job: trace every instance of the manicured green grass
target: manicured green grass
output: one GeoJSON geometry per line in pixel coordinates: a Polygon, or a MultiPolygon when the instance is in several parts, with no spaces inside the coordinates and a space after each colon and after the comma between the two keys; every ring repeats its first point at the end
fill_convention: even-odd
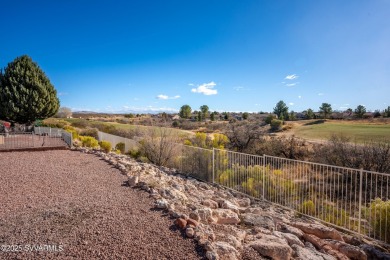
{"type": "Polygon", "coordinates": [[[362,143],[370,141],[383,141],[390,142],[390,124],[373,124],[354,122],[349,122],[329,121],[329,120],[322,123],[316,124],[303,125],[297,126],[294,130],[295,136],[311,140],[327,140],[334,134],[340,134],[350,137],[352,142],[362,143]]]}

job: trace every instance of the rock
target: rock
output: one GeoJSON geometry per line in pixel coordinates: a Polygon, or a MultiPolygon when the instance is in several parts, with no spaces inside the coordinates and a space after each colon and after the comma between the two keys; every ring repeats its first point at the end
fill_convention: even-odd
{"type": "Polygon", "coordinates": [[[331,255],[337,259],[342,260],[348,260],[349,258],[345,255],[342,253],[338,251],[333,249],[326,241],[319,238],[314,235],[310,234],[304,234],[304,239],[309,242],[313,244],[318,250],[322,250],[331,255]]]}
{"type": "Polygon", "coordinates": [[[295,259],[300,260],[308,260],[306,259],[315,260],[337,260],[333,256],[327,255],[317,251],[317,250],[310,248],[302,247],[297,245],[293,245],[291,246],[295,253],[295,259]]]}
{"type": "Polygon", "coordinates": [[[168,201],[164,199],[160,199],[156,201],[155,204],[156,208],[161,209],[167,209],[169,205],[168,201]]]}
{"type": "Polygon", "coordinates": [[[226,234],[231,235],[237,238],[240,242],[244,241],[245,238],[247,234],[248,233],[244,230],[232,225],[216,225],[211,227],[215,227],[215,230],[217,237],[218,240],[223,238],[226,234]]]}
{"type": "Polygon", "coordinates": [[[216,201],[209,199],[205,199],[207,200],[202,201],[202,205],[203,205],[212,209],[217,209],[218,207],[218,203],[216,201]]]}
{"type": "Polygon", "coordinates": [[[244,213],[246,214],[242,214],[242,217],[243,223],[247,225],[258,226],[268,229],[272,231],[275,229],[275,224],[272,217],[270,215],[266,214],[262,214],[262,215],[250,213],[244,213]]]}
{"type": "Polygon", "coordinates": [[[274,231],[273,234],[274,235],[278,237],[286,239],[286,240],[290,246],[294,245],[298,245],[299,246],[304,247],[304,245],[302,241],[296,236],[292,234],[288,233],[278,232],[280,231],[274,231]]]}
{"type": "Polygon", "coordinates": [[[331,239],[341,241],[343,241],[343,239],[339,232],[333,228],[328,227],[318,224],[312,224],[300,222],[293,222],[295,223],[291,223],[291,225],[302,230],[305,233],[314,235],[319,238],[326,239],[331,239]]]}
{"type": "Polygon", "coordinates": [[[233,211],[234,212],[239,213],[239,209],[238,206],[235,205],[231,202],[227,200],[224,200],[221,204],[221,208],[225,209],[229,209],[233,211]]]}
{"type": "Polygon", "coordinates": [[[260,254],[264,256],[269,257],[276,260],[290,260],[293,251],[284,239],[279,238],[271,235],[265,235],[265,234],[259,239],[249,243],[248,245],[252,247],[254,249],[260,254]]]}
{"type": "Polygon", "coordinates": [[[195,220],[196,221],[200,221],[201,219],[199,214],[197,213],[199,212],[192,212],[189,214],[189,218],[195,220]]]}
{"type": "Polygon", "coordinates": [[[237,213],[234,212],[228,209],[215,209],[213,212],[213,216],[217,218],[217,223],[220,224],[237,224],[241,221],[237,213]]]}
{"type": "Polygon", "coordinates": [[[219,258],[217,253],[213,251],[207,251],[206,254],[206,258],[209,260],[218,260],[219,258]]]}
{"type": "Polygon", "coordinates": [[[347,243],[335,240],[331,240],[327,239],[325,240],[324,241],[334,249],[340,252],[348,257],[353,259],[366,260],[367,258],[367,256],[363,250],[358,247],[351,245],[347,244],[347,243]]]}
{"type": "Polygon", "coordinates": [[[304,234],[301,230],[292,226],[285,224],[281,224],[280,227],[280,231],[284,233],[290,233],[296,236],[300,239],[304,238],[303,237],[303,233],[304,234]]]}
{"type": "MultiPolygon", "coordinates": [[[[196,210],[193,212],[199,216],[199,221],[202,221],[208,223],[215,223],[217,221],[213,216],[213,211],[209,208],[201,208],[196,210]]],[[[194,220],[196,220],[195,215],[191,215],[194,220]]]]}
{"type": "Polygon", "coordinates": [[[174,224],[180,228],[180,229],[184,229],[186,227],[187,223],[187,221],[185,219],[181,218],[177,218],[174,223],[174,224]]]}
{"type": "Polygon", "coordinates": [[[194,229],[190,227],[186,228],[186,236],[190,238],[193,238],[195,233],[194,229]]]}
{"type": "Polygon", "coordinates": [[[186,195],[178,190],[166,188],[161,188],[159,191],[160,195],[165,198],[168,199],[177,199],[187,201],[188,199],[186,195]]]}
{"type": "Polygon", "coordinates": [[[129,177],[128,178],[128,185],[131,187],[133,187],[137,185],[139,181],[139,177],[137,176],[131,176],[129,177]]]}
{"type": "Polygon", "coordinates": [[[251,200],[248,198],[241,198],[243,199],[238,199],[236,200],[237,204],[241,207],[249,207],[251,203],[251,200]]]}
{"type": "Polygon", "coordinates": [[[376,259],[381,260],[390,259],[390,255],[389,253],[385,253],[379,250],[373,246],[372,245],[364,244],[365,245],[361,245],[360,247],[366,254],[369,260],[370,259],[376,259]]]}
{"type": "Polygon", "coordinates": [[[214,250],[220,258],[220,259],[227,260],[234,260],[239,259],[240,254],[239,253],[234,247],[229,244],[225,242],[218,241],[213,243],[214,250]]]}
{"type": "Polygon", "coordinates": [[[187,220],[187,225],[191,225],[195,227],[197,227],[199,224],[196,220],[189,218],[187,220]]]}

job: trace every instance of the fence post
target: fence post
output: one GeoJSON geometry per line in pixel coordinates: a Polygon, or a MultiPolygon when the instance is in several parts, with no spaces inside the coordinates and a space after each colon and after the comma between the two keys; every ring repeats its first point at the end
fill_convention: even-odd
{"type": "Polygon", "coordinates": [[[263,200],[265,200],[265,173],[266,165],[265,160],[266,156],[267,155],[263,154],[263,166],[262,164],[263,168],[263,200]]]}
{"type": "Polygon", "coordinates": [[[359,220],[358,229],[358,233],[361,234],[361,219],[362,203],[362,191],[363,175],[363,170],[361,167],[360,172],[360,176],[359,193],[359,220]]]}
{"type": "Polygon", "coordinates": [[[215,174],[215,149],[213,146],[212,155],[212,183],[215,183],[215,178],[214,180],[215,176],[214,178],[215,174]]]}

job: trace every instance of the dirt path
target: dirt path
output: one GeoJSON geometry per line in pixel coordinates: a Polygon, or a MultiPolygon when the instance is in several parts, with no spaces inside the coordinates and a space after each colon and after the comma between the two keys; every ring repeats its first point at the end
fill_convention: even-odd
{"type": "Polygon", "coordinates": [[[126,178],[116,169],[94,156],[66,150],[62,151],[0,153],[0,259],[157,259],[203,259],[203,251],[195,245],[193,240],[185,239],[173,225],[171,220],[160,212],[153,210],[153,201],[145,192],[132,189],[124,185],[126,178]]]}

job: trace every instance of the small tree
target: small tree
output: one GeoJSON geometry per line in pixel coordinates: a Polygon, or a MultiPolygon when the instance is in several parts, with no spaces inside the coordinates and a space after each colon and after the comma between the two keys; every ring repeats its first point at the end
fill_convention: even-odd
{"type": "Polygon", "coordinates": [[[190,106],[188,105],[183,105],[180,109],[180,110],[179,114],[181,118],[185,118],[187,119],[191,117],[192,110],[190,106]]]}
{"type": "Polygon", "coordinates": [[[0,119],[14,123],[30,124],[37,119],[44,119],[55,115],[59,108],[60,103],[55,89],[45,74],[39,67],[29,56],[25,55],[17,58],[6,67],[3,75],[0,75],[0,119]]]}
{"type": "Polygon", "coordinates": [[[273,112],[277,115],[279,119],[283,120],[288,119],[288,108],[286,104],[281,99],[276,105],[273,112]]]}
{"type": "Polygon", "coordinates": [[[355,112],[356,117],[361,118],[363,118],[363,116],[366,112],[366,108],[362,105],[358,105],[354,112],[355,112]]]}
{"type": "Polygon", "coordinates": [[[387,109],[384,110],[384,112],[383,116],[386,117],[390,117],[390,106],[388,106],[387,109]]]}
{"type": "Polygon", "coordinates": [[[206,105],[202,105],[200,108],[202,114],[202,118],[205,120],[207,118],[209,110],[209,107],[206,105]]]}
{"type": "Polygon", "coordinates": [[[331,104],[327,103],[322,103],[321,107],[319,109],[320,114],[323,114],[323,116],[325,119],[332,113],[332,109],[331,104]]]}
{"type": "Polygon", "coordinates": [[[307,108],[306,115],[306,119],[312,119],[316,116],[315,115],[313,110],[309,108],[308,110],[307,108]]]}
{"type": "Polygon", "coordinates": [[[248,119],[249,115],[249,113],[248,112],[244,112],[242,116],[243,119],[246,120],[248,119]]]}
{"type": "Polygon", "coordinates": [[[70,108],[66,107],[61,107],[58,111],[56,115],[57,117],[62,118],[68,118],[72,116],[72,112],[70,108]]]}

